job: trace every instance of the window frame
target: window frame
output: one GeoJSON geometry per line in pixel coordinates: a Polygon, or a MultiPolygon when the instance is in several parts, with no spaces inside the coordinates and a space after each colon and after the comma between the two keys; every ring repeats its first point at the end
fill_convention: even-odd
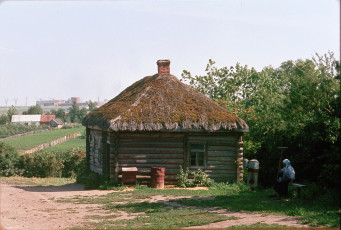
{"type": "Polygon", "coordinates": [[[188,167],[190,168],[199,169],[206,168],[207,166],[207,142],[205,141],[191,141],[189,142],[188,143],[188,167]],[[192,165],[191,162],[191,158],[192,152],[191,145],[193,145],[194,144],[198,144],[203,145],[203,165],[192,165]]]}

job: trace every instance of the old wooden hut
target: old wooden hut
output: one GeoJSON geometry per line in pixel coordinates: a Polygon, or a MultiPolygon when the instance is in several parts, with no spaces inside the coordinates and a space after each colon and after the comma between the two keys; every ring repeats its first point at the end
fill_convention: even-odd
{"type": "Polygon", "coordinates": [[[170,73],[169,68],[170,60],[158,60],[158,73],[152,76],[147,76],[131,85],[117,96],[96,110],[89,113],[82,122],[86,128],[86,147],[88,166],[92,171],[108,176],[115,180],[120,180],[122,167],[138,167],[137,179],[144,183],[149,183],[151,167],[165,167],[165,184],[176,184],[180,166],[195,171],[200,168],[216,181],[238,181],[242,180],[243,143],[242,138],[244,132],[248,131],[248,126],[243,120],[220,106],[215,102],[191,87],[183,83],[170,73]]]}

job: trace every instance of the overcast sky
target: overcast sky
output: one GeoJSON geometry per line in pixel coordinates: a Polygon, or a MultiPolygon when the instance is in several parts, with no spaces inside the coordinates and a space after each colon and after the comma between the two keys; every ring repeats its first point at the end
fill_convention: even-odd
{"type": "Polygon", "coordinates": [[[157,72],[156,60],[161,59],[171,59],[171,73],[180,79],[183,69],[189,70],[193,75],[202,75],[210,58],[216,61],[218,67],[234,65],[238,62],[260,70],[266,66],[278,67],[283,61],[310,58],[316,53],[322,54],[332,51],[339,60],[340,53],[340,0],[182,0],[132,0],[98,1],[0,1],[0,106],[4,106],[7,99],[9,105],[26,105],[33,105],[38,99],[65,99],[76,96],[80,97],[82,101],[111,99],[131,84],[145,76],[152,75],[157,72]]]}

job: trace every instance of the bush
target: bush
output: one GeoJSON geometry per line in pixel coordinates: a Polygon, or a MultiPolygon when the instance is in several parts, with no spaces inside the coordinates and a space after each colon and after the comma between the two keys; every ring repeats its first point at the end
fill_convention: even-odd
{"type": "Polygon", "coordinates": [[[213,180],[210,179],[207,174],[202,171],[201,169],[198,169],[198,171],[193,173],[194,181],[194,185],[199,186],[204,186],[209,187],[213,184],[213,180]]]}
{"type": "Polygon", "coordinates": [[[42,153],[37,153],[29,154],[25,154],[20,157],[20,168],[24,170],[23,175],[23,176],[28,177],[38,177],[42,178],[49,177],[60,177],[62,174],[63,162],[61,159],[57,159],[55,155],[44,152],[42,153]]]}
{"type": "Polygon", "coordinates": [[[20,175],[22,171],[18,168],[19,160],[20,156],[19,155],[15,148],[3,142],[0,142],[0,175],[3,176],[7,176],[20,175]]]}
{"type": "Polygon", "coordinates": [[[58,151],[54,151],[48,152],[42,151],[31,154],[25,154],[20,157],[19,164],[19,168],[23,170],[23,176],[30,177],[39,177],[43,178],[48,177],[74,177],[82,171],[86,164],[85,152],[82,150],[68,150],[63,152],[58,151]]]}
{"type": "Polygon", "coordinates": [[[4,138],[18,134],[26,133],[27,132],[41,130],[47,129],[50,127],[46,126],[42,126],[30,125],[31,126],[16,124],[17,125],[11,124],[7,125],[0,125],[0,138],[4,138]]]}
{"type": "Polygon", "coordinates": [[[177,184],[178,187],[184,187],[182,188],[189,187],[193,187],[194,184],[193,183],[188,177],[188,168],[184,171],[180,165],[180,171],[178,175],[179,178],[177,184]]]}
{"type": "Polygon", "coordinates": [[[203,186],[210,187],[214,182],[213,180],[209,178],[207,174],[200,169],[197,170],[197,172],[193,172],[192,174],[193,176],[193,180],[188,178],[189,175],[188,168],[184,171],[180,165],[180,171],[178,175],[179,178],[177,184],[178,187],[186,187],[203,186]]]}

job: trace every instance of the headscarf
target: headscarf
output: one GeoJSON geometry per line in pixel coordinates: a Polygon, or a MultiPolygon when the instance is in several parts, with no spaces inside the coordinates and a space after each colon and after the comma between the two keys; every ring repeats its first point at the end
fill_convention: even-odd
{"type": "Polygon", "coordinates": [[[286,166],[287,169],[290,165],[291,167],[290,161],[288,159],[284,159],[283,162],[286,166]]]}

